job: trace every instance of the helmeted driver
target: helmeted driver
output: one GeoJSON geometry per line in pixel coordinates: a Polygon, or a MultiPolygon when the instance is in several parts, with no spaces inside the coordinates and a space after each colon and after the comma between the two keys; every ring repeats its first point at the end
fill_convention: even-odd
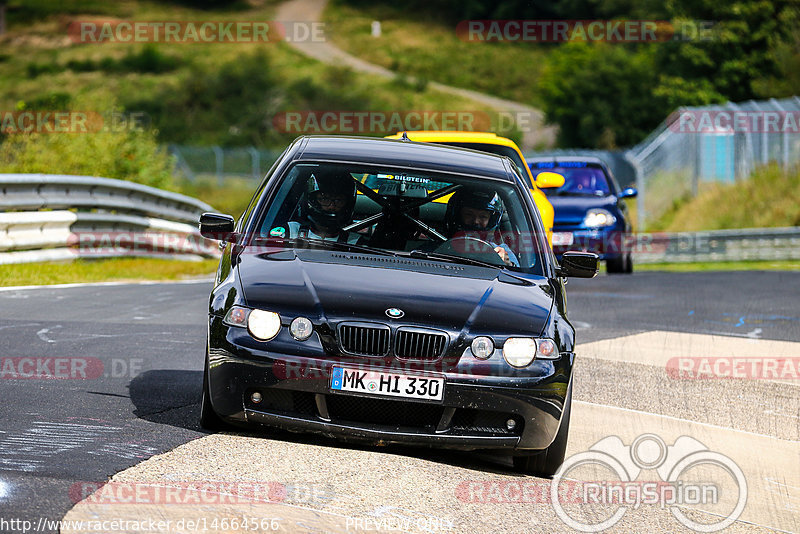
{"type": "Polygon", "coordinates": [[[342,229],[351,223],[356,202],[357,192],[354,180],[344,171],[337,172],[326,169],[312,171],[306,181],[306,186],[300,206],[299,215],[300,220],[288,222],[290,238],[303,237],[344,242],[356,244],[362,236],[356,232],[347,232],[342,229]]]}
{"type": "Polygon", "coordinates": [[[470,188],[464,188],[460,189],[453,194],[448,202],[447,210],[445,215],[446,229],[450,237],[474,237],[491,244],[504,263],[511,266],[519,266],[519,262],[514,253],[503,241],[499,229],[502,217],[505,212],[505,208],[501,198],[495,191],[470,188]]]}

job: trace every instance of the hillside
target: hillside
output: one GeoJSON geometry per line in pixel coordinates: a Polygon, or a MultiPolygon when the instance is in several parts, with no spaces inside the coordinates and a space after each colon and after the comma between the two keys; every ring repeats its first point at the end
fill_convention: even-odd
{"type": "Polygon", "coordinates": [[[298,54],[283,42],[254,43],[250,42],[201,43],[81,42],[69,29],[81,21],[271,21],[276,2],[234,3],[224,9],[205,10],[187,7],[181,3],[161,3],[129,0],[120,2],[34,1],[10,0],[8,7],[8,32],[0,38],[0,110],[38,110],[85,109],[87,101],[98,105],[89,109],[106,115],[116,109],[145,116],[147,125],[157,130],[158,142],[239,146],[281,147],[302,132],[282,130],[279,119],[284,112],[299,110],[395,111],[400,110],[486,110],[485,106],[399,79],[389,80],[353,72],[346,68],[327,66],[298,54]]]}

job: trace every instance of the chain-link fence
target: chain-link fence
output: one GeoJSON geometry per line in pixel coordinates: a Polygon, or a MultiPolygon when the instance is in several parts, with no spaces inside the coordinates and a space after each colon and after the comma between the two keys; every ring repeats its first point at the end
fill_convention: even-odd
{"type": "Polygon", "coordinates": [[[759,166],[775,162],[787,169],[800,161],[800,96],[781,100],[751,101],[735,104],[730,102],[725,105],[681,108],[670,116],[643,142],[629,150],[626,155],[636,168],[636,182],[639,193],[637,204],[638,228],[642,229],[665,213],[678,201],[695,196],[704,183],[719,182],[731,183],[746,178],[759,166]]]}
{"type": "Polygon", "coordinates": [[[214,179],[221,187],[227,178],[250,179],[257,182],[261,180],[266,172],[281,154],[281,150],[258,149],[254,147],[228,148],[222,148],[217,146],[205,147],[169,145],[168,150],[176,159],[178,170],[191,181],[195,181],[199,179],[214,179]]]}

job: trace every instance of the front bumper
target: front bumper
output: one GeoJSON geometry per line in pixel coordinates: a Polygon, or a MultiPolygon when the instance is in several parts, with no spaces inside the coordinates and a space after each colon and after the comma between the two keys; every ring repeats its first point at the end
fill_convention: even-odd
{"type": "MultiPolygon", "coordinates": [[[[379,397],[348,392],[332,392],[330,385],[331,367],[335,365],[353,366],[352,360],[348,363],[331,359],[306,358],[253,348],[254,343],[243,329],[225,326],[219,317],[212,316],[210,321],[209,372],[209,391],[213,408],[220,417],[236,425],[265,425],[293,431],[318,433],[346,441],[413,444],[469,450],[480,449],[499,449],[528,451],[544,449],[551,444],[558,430],[573,363],[572,354],[563,354],[561,360],[533,363],[530,376],[491,376],[461,373],[458,369],[435,373],[445,378],[444,396],[441,402],[379,397]],[[251,396],[257,390],[264,400],[257,404],[252,402],[251,396]],[[515,427],[509,430],[507,422],[514,419],[515,427]]],[[[382,366],[374,368],[388,371],[415,374],[411,371],[382,366]]]]}
{"type": "Polygon", "coordinates": [[[589,229],[573,226],[558,226],[554,227],[554,233],[571,233],[573,237],[573,243],[567,246],[559,245],[554,245],[553,250],[559,262],[564,252],[569,251],[585,251],[597,253],[600,260],[618,259],[624,254],[629,246],[628,239],[629,234],[619,228],[613,227],[598,229],[589,229]]]}

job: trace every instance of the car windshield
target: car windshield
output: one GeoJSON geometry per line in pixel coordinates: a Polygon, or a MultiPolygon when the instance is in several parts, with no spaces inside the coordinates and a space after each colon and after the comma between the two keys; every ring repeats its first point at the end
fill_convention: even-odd
{"type": "Polygon", "coordinates": [[[527,174],[524,163],[518,152],[511,147],[486,143],[468,142],[438,142],[438,144],[471,149],[509,157],[517,168],[521,176],[527,181],[527,174]]]}
{"type": "Polygon", "coordinates": [[[318,248],[425,258],[432,260],[485,266],[542,275],[542,243],[523,197],[525,193],[513,184],[459,175],[434,175],[430,173],[361,165],[298,162],[284,174],[272,201],[262,211],[253,241],[288,248],[318,248]]]}
{"type": "Polygon", "coordinates": [[[533,162],[530,167],[535,179],[539,173],[549,171],[563,175],[565,179],[564,185],[558,188],[546,188],[542,189],[547,196],[560,196],[564,195],[581,196],[606,196],[611,194],[607,177],[600,165],[586,162],[533,162]]]}

